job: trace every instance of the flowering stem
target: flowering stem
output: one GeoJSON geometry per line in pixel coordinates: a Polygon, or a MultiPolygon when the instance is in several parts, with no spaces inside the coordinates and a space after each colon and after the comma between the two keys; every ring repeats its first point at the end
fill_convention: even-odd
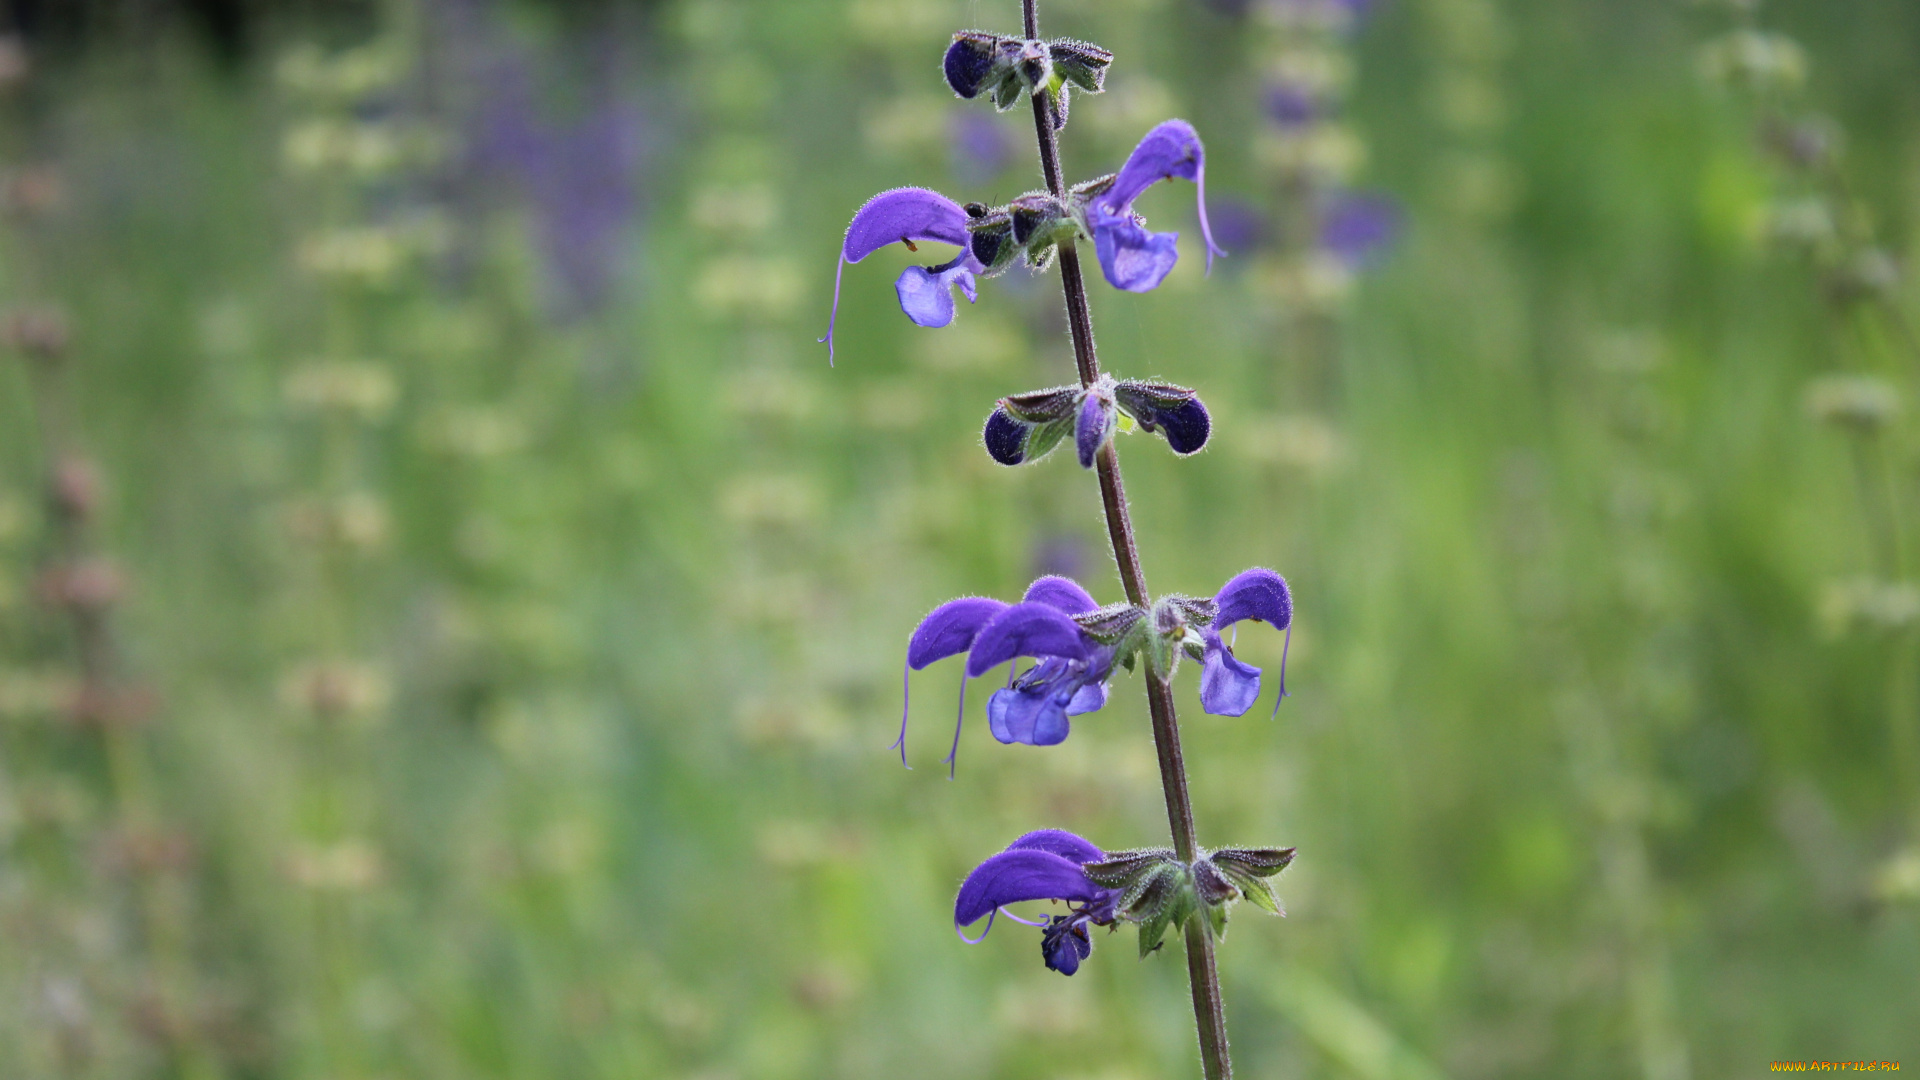
{"type": "MultiPolygon", "coordinates": [[[[1164,795],[1175,852],[1180,860],[1190,862],[1198,855],[1194,822],[1173,697],[1165,680],[1149,670],[1144,675],[1164,795]]],[[[1232,1073],[1213,939],[1199,919],[1190,919],[1185,929],[1191,992],[1205,1077],[1209,1080],[1230,1080],[1232,1073]]],[[[1129,602],[1145,607],[1149,597],[1132,526],[1115,444],[1109,440],[1096,457],[1096,466],[1112,550],[1129,602]]],[[[1100,375],[1083,275],[1075,243],[1070,239],[1058,243],[1058,259],[1078,374],[1082,386],[1090,386],[1100,375]]],[[[1045,92],[1034,92],[1031,96],[1043,176],[1051,195],[1066,196],[1056,134],[1045,92]]],[[[1038,39],[1037,0],[1022,0],[1024,33],[1028,39],[1038,39]]]]}

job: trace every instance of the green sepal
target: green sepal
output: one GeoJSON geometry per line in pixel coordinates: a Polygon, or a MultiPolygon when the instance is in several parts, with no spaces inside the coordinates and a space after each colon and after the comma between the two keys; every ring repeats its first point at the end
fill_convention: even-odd
{"type": "Polygon", "coordinates": [[[1028,438],[1026,461],[1031,462],[1039,460],[1051,452],[1073,429],[1073,420],[1070,418],[1036,426],[1028,438]]]}
{"type": "Polygon", "coordinates": [[[1073,417],[1082,389],[1077,386],[1062,386],[1007,396],[999,400],[1000,406],[1014,419],[1027,423],[1042,424],[1073,417]]]}
{"type": "Polygon", "coordinates": [[[1089,93],[1099,93],[1103,91],[1105,74],[1113,59],[1113,53],[1094,44],[1070,39],[1055,39],[1046,44],[1056,72],[1089,93]]]}
{"type": "Polygon", "coordinates": [[[1285,911],[1266,879],[1278,874],[1292,862],[1296,853],[1296,848],[1257,848],[1253,849],[1222,849],[1209,854],[1207,861],[1257,906],[1270,913],[1284,917],[1285,911]]]}
{"type": "Polygon", "coordinates": [[[1168,848],[1147,848],[1110,853],[1104,861],[1082,865],[1082,870],[1094,883],[1106,888],[1129,890],[1145,875],[1162,865],[1170,864],[1178,865],[1175,852],[1168,848]]]}
{"type": "Polygon", "coordinates": [[[1134,630],[1147,613],[1142,607],[1122,602],[1073,616],[1074,620],[1091,636],[1104,645],[1115,646],[1134,630]]]}
{"type": "Polygon", "coordinates": [[[1018,101],[1022,92],[1025,88],[1024,82],[1014,73],[1009,71],[1008,75],[1000,80],[993,88],[993,98],[996,110],[1002,112],[1010,110],[1018,101]]]}

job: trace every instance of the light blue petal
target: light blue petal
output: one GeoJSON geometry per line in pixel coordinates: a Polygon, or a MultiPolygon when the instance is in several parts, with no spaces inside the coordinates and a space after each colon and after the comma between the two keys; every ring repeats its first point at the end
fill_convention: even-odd
{"type": "Polygon", "coordinates": [[[1203,711],[1211,715],[1242,716],[1250,709],[1260,693],[1261,669],[1238,661],[1214,633],[1209,632],[1203,661],[1200,694],[1203,711]]]}
{"type": "Polygon", "coordinates": [[[974,275],[963,265],[956,265],[937,274],[924,267],[908,267],[896,282],[896,290],[902,310],[916,325],[932,328],[944,327],[952,321],[956,307],[951,288],[957,284],[972,303],[977,297],[974,275]]]}
{"type": "Polygon", "coordinates": [[[1177,262],[1177,232],[1151,233],[1128,218],[1115,216],[1101,219],[1094,224],[1096,252],[1104,274],[1111,285],[1124,291],[1141,292],[1151,291],[1161,283],[1177,262]]]}

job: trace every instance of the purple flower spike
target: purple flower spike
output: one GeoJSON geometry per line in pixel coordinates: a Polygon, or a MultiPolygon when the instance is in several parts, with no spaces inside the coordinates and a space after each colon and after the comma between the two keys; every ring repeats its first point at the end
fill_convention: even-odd
{"type": "MultiPolygon", "coordinates": [[[[1262,568],[1253,568],[1233,577],[1216,595],[1217,612],[1212,625],[1203,632],[1204,645],[1201,693],[1202,710],[1211,715],[1240,716],[1249,710],[1259,694],[1261,670],[1238,660],[1220,634],[1235,624],[1244,620],[1264,621],[1290,635],[1292,603],[1289,587],[1278,573],[1262,568]]],[[[1279,698],[1285,698],[1283,649],[1282,680],[1279,698]]]]}
{"type": "Polygon", "coordinates": [[[967,876],[955,901],[955,931],[970,944],[984,940],[994,917],[1004,905],[1033,900],[1064,901],[1070,906],[1068,914],[1054,916],[1043,923],[1042,956],[1047,968],[1071,976],[1092,951],[1090,927],[1112,925],[1120,892],[1097,885],[1081,870],[1084,864],[1104,860],[1103,852],[1089,842],[1063,830],[1044,830],[1024,835],[1006,850],[985,860],[967,876]],[[989,922],[978,938],[967,938],[963,928],[985,917],[989,922]]]}
{"type": "Polygon", "coordinates": [[[903,309],[917,325],[942,327],[952,320],[953,306],[949,286],[958,284],[972,301],[975,296],[973,274],[984,269],[969,256],[968,214],[960,205],[938,193],[924,188],[899,188],[876,195],[857,211],[846,233],[836,273],[835,295],[827,335],[819,340],[829,346],[830,365],[833,359],[833,331],[836,322],[842,276],[846,264],[859,262],[874,251],[894,242],[938,241],[962,248],[956,259],[942,265],[903,274],[896,286],[903,309]]]}
{"type": "Polygon", "coordinates": [[[1094,647],[1092,641],[1072,618],[1047,603],[1023,602],[1006,609],[980,630],[969,653],[967,667],[968,677],[978,677],[999,664],[1024,656],[1084,661],[1094,647]]]}
{"type": "Polygon", "coordinates": [[[1150,233],[1132,210],[1132,203],[1145,189],[1160,180],[1178,178],[1193,180],[1198,188],[1198,216],[1208,255],[1208,270],[1215,255],[1223,254],[1213,242],[1206,214],[1204,186],[1204,149],[1193,127],[1183,120],[1168,120],[1155,127],[1138,144],[1110,186],[1090,206],[1090,222],[1103,272],[1116,288],[1143,293],[1157,287],[1178,259],[1174,243],[1178,233],[1150,233]]]}

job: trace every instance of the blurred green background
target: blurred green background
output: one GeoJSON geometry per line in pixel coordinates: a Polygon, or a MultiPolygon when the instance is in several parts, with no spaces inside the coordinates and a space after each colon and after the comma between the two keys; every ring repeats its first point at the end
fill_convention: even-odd
{"type": "MultiPolygon", "coordinates": [[[[821,345],[840,230],[870,193],[912,183],[995,204],[1038,184],[1029,115],[953,100],[936,65],[953,29],[1017,29],[1012,0],[673,0],[652,4],[410,0],[360,4],[15,2],[0,54],[0,302],[10,313],[0,379],[0,1076],[26,1078],[992,1077],[1127,1080],[1198,1075],[1181,961],[1112,938],[1072,980],[1042,969],[1033,932],[1009,923],[971,948],[950,933],[952,894],[968,868],[1029,828],[1070,827],[1111,850],[1166,840],[1138,680],[1055,749],[993,744],[974,694],[953,783],[944,774],[958,661],[915,675],[909,772],[891,754],[906,633],[933,604],[965,592],[1012,597],[1039,571],[1075,572],[1103,602],[1120,599],[1090,477],[1064,456],[1008,471],[983,454],[977,431],[997,396],[1069,380],[1072,365],[1052,275],[995,278],[946,330],[908,325],[889,285],[911,256],[895,248],[847,269],[833,370],[821,345]]],[[[1298,844],[1283,921],[1243,910],[1221,954],[1237,1062],[1244,1077],[1737,1077],[1784,1058],[1920,1060],[1920,607],[1907,548],[1920,516],[1913,283],[1900,273],[1920,236],[1920,9],[1908,0],[1694,4],[1663,0],[1046,0],[1042,27],[1116,52],[1106,95],[1078,99],[1063,145],[1070,180],[1112,170],[1153,122],[1185,116],[1208,142],[1208,202],[1229,257],[1203,278],[1189,187],[1164,184],[1139,204],[1157,229],[1180,228],[1185,259],[1159,292],[1092,297],[1106,367],[1199,387],[1216,419],[1211,448],[1188,461],[1137,435],[1121,447],[1152,585],[1202,595],[1250,564],[1280,569],[1298,597],[1288,699],[1276,720],[1201,716],[1190,666],[1177,685],[1203,842],[1298,844]]],[[[1240,655],[1274,671],[1282,642],[1256,625],[1240,655]]]]}

